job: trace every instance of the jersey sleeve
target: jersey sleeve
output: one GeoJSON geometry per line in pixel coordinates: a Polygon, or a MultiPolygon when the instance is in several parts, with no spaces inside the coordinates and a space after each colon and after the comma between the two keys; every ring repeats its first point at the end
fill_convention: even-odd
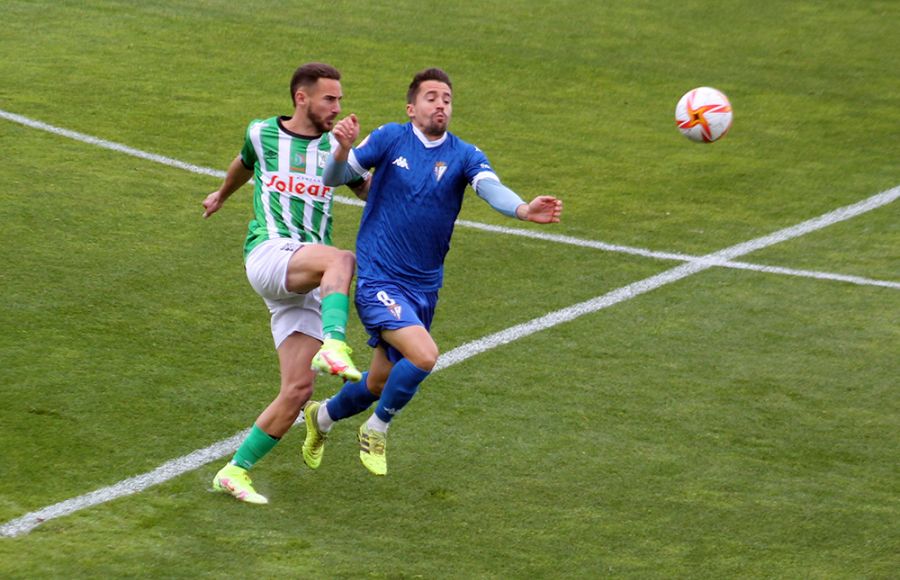
{"type": "Polygon", "coordinates": [[[355,172],[360,175],[364,174],[367,170],[375,167],[381,163],[394,139],[398,134],[398,130],[402,130],[401,125],[390,123],[377,128],[364,139],[359,146],[352,149],[348,157],[348,161],[355,172]]]}
{"type": "MultiPolygon", "coordinates": [[[[349,187],[354,188],[364,183],[370,174],[366,171],[360,174],[347,167],[347,175],[339,175],[343,172],[339,169],[333,157],[329,155],[322,175],[324,182],[328,185],[340,185],[345,184],[349,187]]],[[[332,152],[339,146],[337,140],[332,133],[328,133],[332,152]]],[[[345,166],[350,165],[345,163],[345,166]]]]}
{"type": "Polygon", "coordinates": [[[493,208],[497,211],[509,217],[517,217],[516,211],[519,206],[525,203],[520,196],[504,185],[498,180],[488,178],[479,181],[476,191],[477,195],[483,199],[493,208]]]}
{"type": "Polygon", "coordinates": [[[499,181],[499,178],[493,170],[487,157],[480,149],[473,145],[470,145],[471,148],[467,156],[465,173],[470,185],[477,191],[478,183],[484,179],[491,179],[499,181]]]}
{"type": "Polygon", "coordinates": [[[240,153],[241,161],[245,168],[249,169],[253,169],[257,162],[258,161],[256,151],[251,140],[250,135],[251,128],[259,121],[253,120],[248,126],[245,132],[245,137],[243,146],[240,153]]]}

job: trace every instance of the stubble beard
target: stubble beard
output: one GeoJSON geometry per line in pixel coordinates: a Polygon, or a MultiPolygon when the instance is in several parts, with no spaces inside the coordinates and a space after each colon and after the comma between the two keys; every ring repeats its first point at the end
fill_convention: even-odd
{"type": "Polygon", "coordinates": [[[307,117],[319,133],[325,133],[331,130],[334,126],[334,117],[330,118],[330,119],[323,116],[319,116],[312,112],[308,112],[307,117]]]}
{"type": "Polygon", "coordinates": [[[430,137],[440,138],[446,133],[448,126],[450,120],[446,120],[442,123],[430,119],[428,124],[425,125],[423,133],[430,137]]]}

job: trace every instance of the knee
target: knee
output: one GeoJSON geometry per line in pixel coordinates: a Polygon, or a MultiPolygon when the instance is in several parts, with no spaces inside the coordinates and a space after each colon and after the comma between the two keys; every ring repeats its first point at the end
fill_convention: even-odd
{"type": "Polygon", "coordinates": [[[368,391],[373,395],[377,397],[380,397],[383,391],[386,380],[377,380],[370,378],[368,378],[365,385],[368,391]]]}
{"type": "Polygon", "coordinates": [[[355,253],[349,250],[339,250],[337,256],[337,260],[343,267],[352,271],[355,270],[356,264],[356,260],[355,253]]]}
{"type": "Polygon", "coordinates": [[[287,381],[282,384],[279,396],[284,402],[292,407],[301,408],[311,398],[313,391],[313,380],[304,378],[299,380],[287,381]]]}
{"type": "Polygon", "coordinates": [[[439,356],[439,352],[437,346],[432,343],[432,344],[417,350],[417,351],[406,357],[410,362],[418,368],[424,371],[431,372],[435,366],[439,356]]]}

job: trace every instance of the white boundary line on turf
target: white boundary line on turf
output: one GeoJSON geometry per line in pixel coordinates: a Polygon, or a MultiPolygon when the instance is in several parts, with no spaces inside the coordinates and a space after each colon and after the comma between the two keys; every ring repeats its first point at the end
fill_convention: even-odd
{"type": "MultiPolygon", "coordinates": [[[[679,253],[663,252],[612,244],[543,232],[505,227],[464,220],[458,220],[457,224],[473,229],[571,245],[662,260],[705,263],[709,260],[708,256],[701,257],[679,253]]],[[[845,282],[860,285],[877,286],[900,289],[900,282],[888,281],[848,275],[817,271],[794,269],[776,266],[770,266],[731,260],[714,260],[712,266],[818,279],[845,282]]]]}
{"type": "Polygon", "coordinates": [[[52,125],[0,109],[0,118],[21,124],[28,127],[44,131],[78,141],[150,161],[196,173],[224,179],[225,172],[195,165],[171,158],[150,153],[121,144],[52,125]]]}
{"type": "MultiPolygon", "coordinates": [[[[696,261],[686,263],[653,276],[625,286],[593,299],[565,308],[462,345],[440,356],[434,373],[487,351],[583,316],[631,299],[665,285],[670,284],[718,265],[725,260],[729,260],[766,247],[783,242],[849,219],[890,203],[900,196],[900,185],[855,204],[844,207],[780,231],[709,254],[696,261]]],[[[147,488],[164,482],[234,452],[250,429],[205,448],[168,462],[147,473],[124,480],[116,484],[35,511],[0,525],[0,536],[13,537],[25,534],[46,521],[64,516],[86,508],[139,492],[147,488]]]]}
{"type": "MultiPolygon", "coordinates": [[[[143,151],[121,144],[78,132],[62,128],[0,109],[0,118],[29,127],[139,158],[203,175],[220,178],[224,178],[226,172],[184,162],[176,159],[143,151]]],[[[656,259],[689,262],[701,261],[706,258],[679,253],[661,252],[589,240],[585,240],[569,236],[552,234],[530,230],[496,226],[465,220],[458,220],[456,224],[469,228],[490,232],[542,240],[656,259]]],[[[792,269],[774,266],[769,266],[726,260],[719,260],[713,266],[852,283],[859,285],[877,286],[900,289],[900,282],[886,281],[824,272],[792,269]]],[[[363,206],[365,202],[352,198],[336,195],[333,200],[346,205],[363,206]]]]}

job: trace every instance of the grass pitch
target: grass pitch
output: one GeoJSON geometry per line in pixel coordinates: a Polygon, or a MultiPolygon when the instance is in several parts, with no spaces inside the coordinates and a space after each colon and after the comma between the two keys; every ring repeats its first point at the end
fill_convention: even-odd
{"type": "MultiPolygon", "coordinates": [[[[371,478],[356,460],[355,422],[337,425],[320,471],[305,470],[299,454],[303,428],[296,429],[253,471],[259,490],[273,502],[261,510],[206,491],[219,460],[135,495],[56,518],[17,538],[0,538],[0,577],[61,577],[484,577],[891,577],[900,566],[897,363],[900,293],[895,289],[718,267],[457,363],[431,376],[391,431],[391,475],[371,478]]],[[[290,112],[287,84],[294,67],[311,60],[329,61],[344,72],[345,111],[358,113],[364,130],[402,119],[405,89],[415,70],[442,65],[455,81],[454,132],[484,149],[506,184],[527,198],[549,192],[565,200],[563,223],[541,231],[657,251],[701,255],[779,230],[898,186],[900,46],[894,41],[897,3],[529,2],[431,2],[349,3],[4,2],[0,49],[0,109],[181,161],[223,170],[239,149],[249,119],[290,112]],[[684,91],[711,84],[731,97],[736,121],[728,137],[710,147],[688,143],[674,128],[673,107],[684,91]]],[[[0,120],[0,183],[2,326],[0,337],[0,523],[140,474],[244,430],[277,391],[278,378],[265,309],[243,278],[240,251],[250,209],[245,189],[211,220],[202,221],[200,201],[219,181],[0,120]]],[[[678,263],[460,227],[455,237],[433,332],[443,352],[665,271],[678,263]]],[[[900,276],[898,203],[743,257],[748,262],[898,282],[900,276]]],[[[336,243],[352,248],[360,208],[336,207],[336,243]]],[[[526,228],[493,212],[472,195],[463,207],[464,220],[526,228]]],[[[359,322],[352,320],[351,342],[366,362],[359,322]]],[[[316,396],[335,393],[337,381],[324,379],[316,396]]]]}

